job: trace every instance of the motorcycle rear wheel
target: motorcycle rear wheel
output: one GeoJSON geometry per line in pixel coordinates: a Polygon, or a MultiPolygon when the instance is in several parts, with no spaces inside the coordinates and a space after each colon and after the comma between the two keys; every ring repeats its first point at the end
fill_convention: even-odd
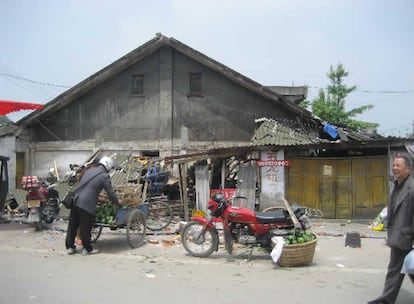
{"type": "Polygon", "coordinates": [[[203,225],[199,222],[195,221],[191,221],[184,227],[181,235],[182,243],[186,251],[191,255],[197,257],[209,257],[218,246],[218,241],[219,241],[217,233],[213,230],[209,229],[207,230],[203,230],[203,225]]]}

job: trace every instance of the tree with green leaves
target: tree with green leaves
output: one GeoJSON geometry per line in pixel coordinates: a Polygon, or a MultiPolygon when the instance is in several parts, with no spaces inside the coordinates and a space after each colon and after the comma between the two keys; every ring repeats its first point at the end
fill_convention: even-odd
{"type": "Polygon", "coordinates": [[[0,125],[11,123],[13,122],[6,116],[0,116],[0,125]]]}
{"type": "Polygon", "coordinates": [[[373,108],[373,105],[366,105],[355,108],[348,111],[345,110],[345,104],[347,95],[356,90],[356,86],[348,87],[344,84],[344,79],[349,74],[345,69],[343,65],[339,63],[335,70],[331,64],[329,73],[326,74],[332,83],[325,89],[320,89],[317,97],[312,101],[306,100],[299,105],[305,108],[311,107],[313,114],[321,119],[331,124],[344,127],[354,131],[358,131],[369,128],[377,127],[379,124],[369,122],[361,121],[354,119],[354,117],[368,110],[373,108]]]}

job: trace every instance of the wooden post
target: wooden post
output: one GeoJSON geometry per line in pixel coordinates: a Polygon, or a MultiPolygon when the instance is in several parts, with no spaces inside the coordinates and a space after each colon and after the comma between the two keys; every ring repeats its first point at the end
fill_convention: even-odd
{"type": "Polygon", "coordinates": [[[54,168],[55,174],[57,178],[58,183],[60,180],[59,174],[57,166],[56,159],[54,159],[54,168]]]}
{"type": "Polygon", "coordinates": [[[183,189],[182,180],[182,165],[180,162],[178,165],[178,173],[179,177],[178,175],[179,189],[180,195],[181,207],[185,208],[184,207],[183,194],[182,187],[183,189]]]}
{"type": "Polygon", "coordinates": [[[222,160],[221,173],[221,189],[224,189],[225,187],[226,169],[225,159],[222,160]]]}
{"type": "Polygon", "coordinates": [[[141,196],[141,203],[145,202],[147,195],[148,185],[148,181],[145,181],[141,196]]]}
{"type": "Polygon", "coordinates": [[[179,178],[180,192],[181,200],[184,210],[184,219],[185,221],[189,221],[189,210],[188,205],[187,184],[187,178],[186,180],[187,172],[187,164],[180,163],[179,166],[179,178]]]}
{"type": "Polygon", "coordinates": [[[283,203],[289,214],[292,220],[295,227],[295,228],[300,229],[301,229],[301,226],[296,216],[290,206],[290,205],[285,198],[282,198],[283,203]]]}

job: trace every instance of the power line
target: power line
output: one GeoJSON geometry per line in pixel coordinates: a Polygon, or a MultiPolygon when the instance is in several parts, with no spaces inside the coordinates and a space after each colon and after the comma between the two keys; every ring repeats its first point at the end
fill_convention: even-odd
{"type": "MultiPolygon", "coordinates": [[[[352,92],[364,93],[368,93],[383,94],[409,94],[414,93],[414,89],[400,91],[384,90],[360,90],[356,89],[356,90],[352,92]]],[[[307,86],[308,88],[315,89],[326,89],[324,88],[314,86],[307,86]]]]}
{"type": "Polygon", "coordinates": [[[9,81],[17,86],[18,86],[23,89],[31,93],[32,94],[39,96],[36,91],[31,88],[25,86],[12,79],[6,78],[7,81],[9,81]]]}
{"type": "MultiPolygon", "coordinates": [[[[61,85],[49,83],[38,81],[33,80],[23,77],[15,75],[8,73],[0,72],[0,75],[17,79],[29,82],[40,85],[56,87],[63,88],[71,88],[71,86],[61,85]]],[[[414,89],[400,91],[392,90],[359,90],[357,89],[353,92],[367,93],[388,94],[409,94],[414,93],[414,89]]],[[[325,89],[325,88],[314,86],[307,86],[308,88],[315,89],[325,89]]]]}
{"type": "Polygon", "coordinates": [[[60,85],[48,83],[32,80],[27,78],[14,75],[8,73],[0,72],[0,75],[7,77],[29,82],[35,84],[39,85],[56,87],[63,88],[70,88],[71,86],[60,85]]]}
{"type": "Polygon", "coordinates": [[[48,100],[54,98],[61,90],[62,92],[62,87],[58,87],[57,85],[50,85],[43,82],[35,81],[29,79],[23,76],[16,72],[11,70],[2,64],[0,64],[0,76],[3,76],[4,79],[10,82],[28,92],[32,95],[38,98],[44,99],[48,100]]]}
{"type": "Polygon", "coordinates": [[[389,94],[407,94],[414,93],[414,90],[402,91],[374,91],[362,90],[360,91],[356,90],[356,92],[368,93],[372,93],[389,94]]]}

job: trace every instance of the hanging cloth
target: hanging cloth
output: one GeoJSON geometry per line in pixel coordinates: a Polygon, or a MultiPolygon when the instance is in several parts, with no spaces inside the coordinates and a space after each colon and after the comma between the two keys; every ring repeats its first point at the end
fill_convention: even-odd
{"type": "Polygon", "coordinates": [[[42,104],[31,103],[14,101],[4,100],[0,100],[0,116],[3,116],[13,112],[24,110],[36,110],[41,109],[45,106],[42,104]]]}

